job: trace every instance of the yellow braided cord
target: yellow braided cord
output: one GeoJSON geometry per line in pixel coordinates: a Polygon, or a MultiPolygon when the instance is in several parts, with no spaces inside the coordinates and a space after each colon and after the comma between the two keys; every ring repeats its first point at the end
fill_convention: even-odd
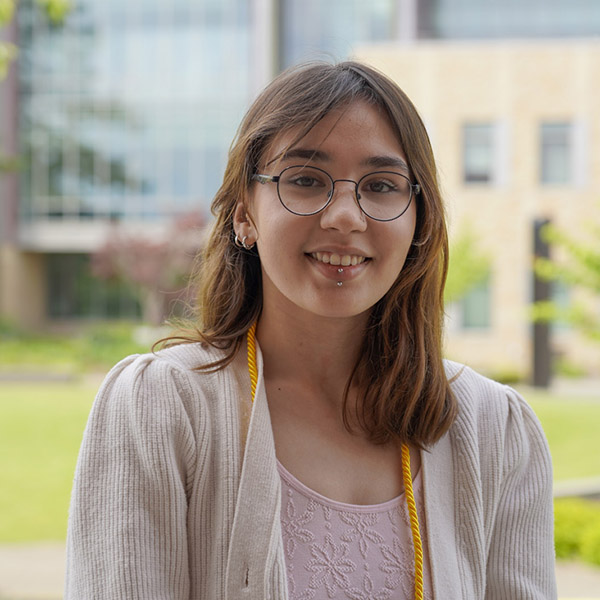
{"type": "Polygon", "coordinates": [[[253,323],[247,333],[247,346],[248,348],[247,353],[248,367],[251,384],[251,396],[252,402],[254,402],[258,377],[256,354],[256,344],[255,339],[256,323],[253,323]]]}
{"type": "Polygon", "coordinates": [[[420,534],[418,518],[412,484],[409,447],[405,444],[402,444],[402,471],[407,505],[410,518],[411,528],[413,540],[415,572],[415,600],[423,600],[423,558],[422,543],[420,534]]]}

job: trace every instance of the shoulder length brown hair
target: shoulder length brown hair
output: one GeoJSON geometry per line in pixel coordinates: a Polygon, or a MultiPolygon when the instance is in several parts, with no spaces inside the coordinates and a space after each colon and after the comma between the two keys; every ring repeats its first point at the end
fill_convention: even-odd
{"type": "Polygon", "coordinates": [[[413,104],[395,83],[375,69],[357,62],[345,62],[338,64],[313,63],[289,69],[276,78],[256,99],[244,117],[230,151],[223,182],[212,204],[215,219],[210,236],[200,257],[198,270],[194,279],[198,292],[194,330],[170,341],[202,341],[225,350],[224,359],[200,369],[220,369],[229,364],[241,347],[250,326],[259,318],[262,306],[262,282],[258,252],[245,250],[234,243],[233,216],[237,202],[247,197],[254,173],[271,141],[282,131],[297,127],[300,139],[331,110],[361,99],[377,106],[387,114],[406,157],[413,181],[420,185],[421,193],[416,198],[417,215],[415,236],[404,266],[390,290],[373,308],[358,360],[345,389],[344,418],[347,427],[356,420],[375,444],[394,439],[424,447],[438,440],[452,423],[457,409],[444,370],[441,351],[443,312],[443,291],[447,270],[448,241],[443,204],[438,186],[435,162],[426,130],[413,104]],[[363,391],[357,413],[350,418],[347,399],[351,383],[363,391]]]}

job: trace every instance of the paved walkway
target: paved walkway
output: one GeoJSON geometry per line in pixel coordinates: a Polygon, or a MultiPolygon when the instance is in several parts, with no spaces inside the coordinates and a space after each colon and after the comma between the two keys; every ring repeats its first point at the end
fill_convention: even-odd
{"type": "MultiPolygon", "coordinates": [[[[0,546],[0,600],[60,600],[62,596],[65,552],[63,543],[38,543],[31,545],[8,545],[0,546]]],[[[577,563],[561,562],[557,564],[559,600],[600,600],[600,569],[577,563]]]]}

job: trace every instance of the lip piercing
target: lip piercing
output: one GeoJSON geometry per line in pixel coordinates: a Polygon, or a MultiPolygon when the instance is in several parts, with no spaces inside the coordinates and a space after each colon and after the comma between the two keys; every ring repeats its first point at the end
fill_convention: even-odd
{"type": "Polygon", "coordinates": [[[338,273],[343,273],[344,271],[344,269],[342,268],[338,268],[338,273]]]}
{"type": "Polygon", "coordinates": [[[340,288],[343,284],[343,282],[339,281],[337,283],[338,288],[339,286],[340,288]]]}

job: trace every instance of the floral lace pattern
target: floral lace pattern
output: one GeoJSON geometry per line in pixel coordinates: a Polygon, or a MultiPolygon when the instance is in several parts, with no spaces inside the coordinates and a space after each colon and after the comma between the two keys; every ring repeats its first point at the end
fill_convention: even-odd
{"type": "MultiPolygon", "coordinates": [[[[404,495],[382,504],[364,506],[340,503],[324,497],[305,486],[278,463],[282,484],[281,522],[288,582],[289,600],[408,600],[414,597],[414,570],[412,536],[404,495]]],[[[421,476],[418,472],[413,484],[420,520],[421,533],[426,557],[426,534],[422,507],[421,476]]],[[[425,567],[425,599],[431,600],[432,596],[428,572],[425,567]]]]}

